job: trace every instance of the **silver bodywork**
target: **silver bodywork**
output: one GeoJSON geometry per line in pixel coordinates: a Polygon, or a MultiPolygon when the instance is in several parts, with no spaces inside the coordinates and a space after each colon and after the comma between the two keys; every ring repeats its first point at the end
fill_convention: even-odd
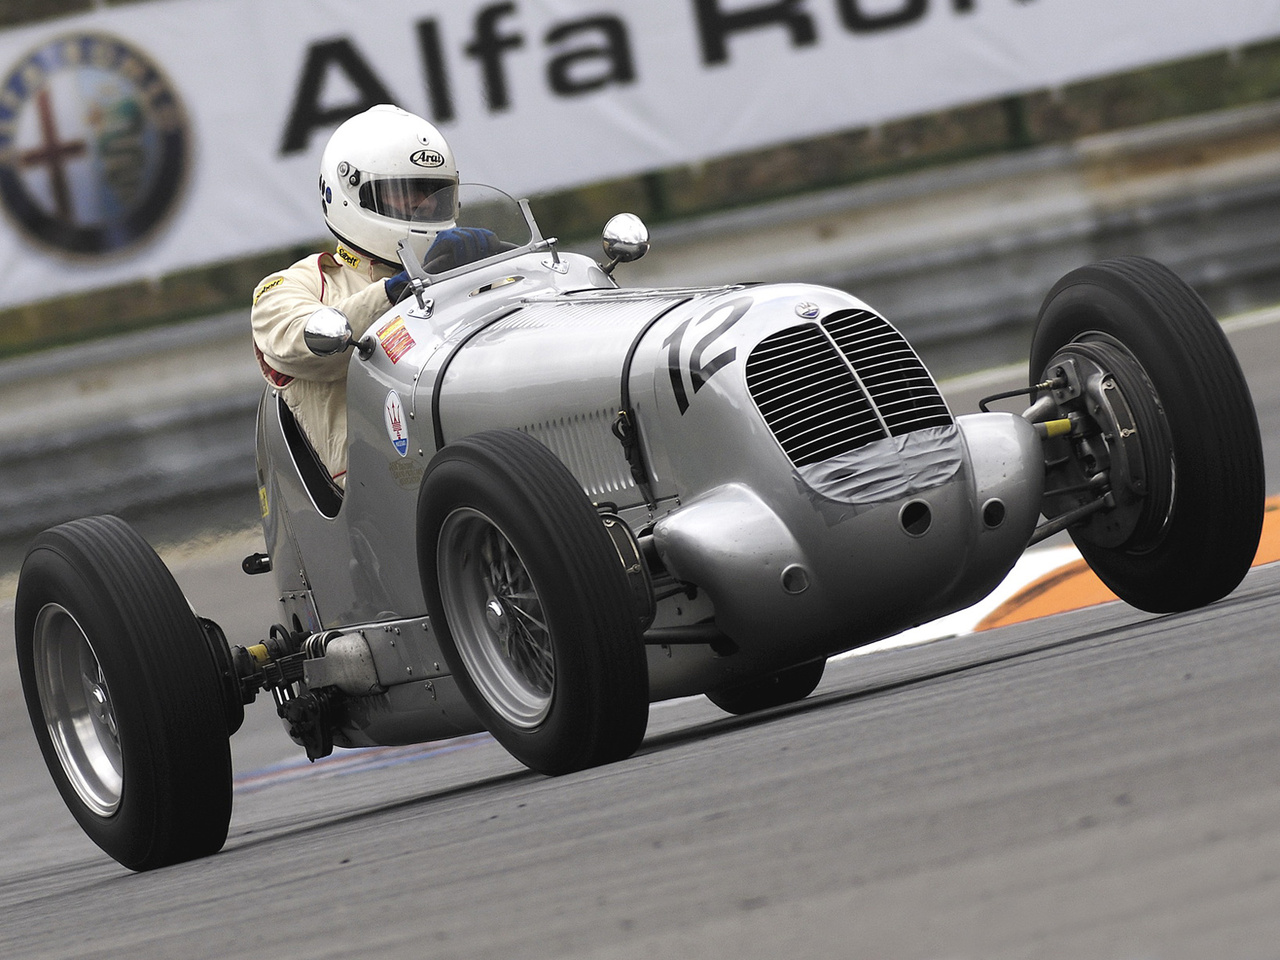
{"type": "Polygon", "coordinates": [[[354,745],[416,742],[480,729],[449,674],[425,612],[415,537],[418,484],[439,446],[478,431],[512,427],[533,436],[558,456],[601,510],[622,520],[650,563],[641,583],[657,603],[647,642],[651,700],[704,692],[848,650],[967,606],[997,586],[1029,543],[1040,513],[1044,472],[1043,445],[1032,424],[1003,412],[953,417],[915,353],[892,327],[859,299],[832,289],[795,284],[671,290],[620,290],[606,271],[586,257],[559,253],[534,230],[532,241],[499,257],[441,275],[385,314],[351,358],[348,385],[350,455],[345,497],[339,505],[307,473],[307,450],[274,391],[264,394],[257,428],[264,529],[288,628],[337,634],[306,666],[306,685],[340,689],[348,700],[336,743],[354,745]],[[628,426],[637,443],[630,461],[617,434],[628,426]]]}

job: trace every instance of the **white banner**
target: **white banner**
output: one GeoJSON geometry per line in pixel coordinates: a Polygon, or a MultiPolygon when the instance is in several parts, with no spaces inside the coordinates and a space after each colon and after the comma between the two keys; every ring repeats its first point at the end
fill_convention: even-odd
{"type": "Polygon", "coordinates": [[[1280,35],[1279,0],[711,0],[267,0],[155,0],[0,33],[0,207],[1,307],[309,242],[325,235],[317,190],[319,154],[337,122],[368,105],[389,100],[435,121],[451,142],[465,181],[490,183],[518,196],[659,169],[1245,44],[1280,35]]]}

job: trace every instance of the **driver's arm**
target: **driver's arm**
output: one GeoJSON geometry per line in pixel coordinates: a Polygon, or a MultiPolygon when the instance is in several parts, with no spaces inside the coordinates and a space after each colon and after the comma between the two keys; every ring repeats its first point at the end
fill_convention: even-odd
{"type": "Polygon", "coordinates": [[[304,333],[307,320],[316,309],[325,305],[337,308],[348,317],[354,338],[360,338],[389,305],[384,282],[376,281],[358,291],[340,299],[322,298],[322,294],[329,293],[321,265],[310,259],[263,280],[255,291],[251,317],[255,345],[271,368],[287,377],[318,381],[333,381],[345,378],[350,357],[345,353],[329,357],[319,357],[311,353],[305,344],[304,333]]]}

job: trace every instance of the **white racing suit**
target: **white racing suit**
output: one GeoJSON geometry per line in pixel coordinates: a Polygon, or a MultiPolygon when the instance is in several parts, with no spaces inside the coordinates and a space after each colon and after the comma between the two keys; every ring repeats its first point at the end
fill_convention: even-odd
{"type": "Polygon", "coordinates": [[[347,464],[347,441],[346,380],[350,355],[349,351],[328,358],[312,355],[303,340],[306,321],[319,306],[331,306],[346,314],[356,340],[390,305],[383,282],[399,269],[357,254],[339,244],[336,253],[314,254],[261,281],[255,290],[251,318],[255,352],[267,382],[278,390],[337,484],[344,487],[347,464]]]}

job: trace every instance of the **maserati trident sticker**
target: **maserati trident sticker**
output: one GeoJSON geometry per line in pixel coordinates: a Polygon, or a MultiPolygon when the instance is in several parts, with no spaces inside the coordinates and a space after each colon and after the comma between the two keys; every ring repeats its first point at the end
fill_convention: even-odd
{"type": "Polygon", "coordinates": [[[99,256],[124,251],[146,240],[173,210],[185,180],[189,162],[188,121],[176,91],[145,52],[114,36],[93,32],[65,35],[47,42],[10,67],[0,80],[0,204],[23,232],[58,253],[99,256]]]}
{"type": "Polygon", "coordinates": [[[384,407],[384,423],[389,437],[394,448],[401,457],[406,457],[408,448],[408,436],[403,405],[400,397],[396,391],[392,390],[386,396],[384,407]]]}

